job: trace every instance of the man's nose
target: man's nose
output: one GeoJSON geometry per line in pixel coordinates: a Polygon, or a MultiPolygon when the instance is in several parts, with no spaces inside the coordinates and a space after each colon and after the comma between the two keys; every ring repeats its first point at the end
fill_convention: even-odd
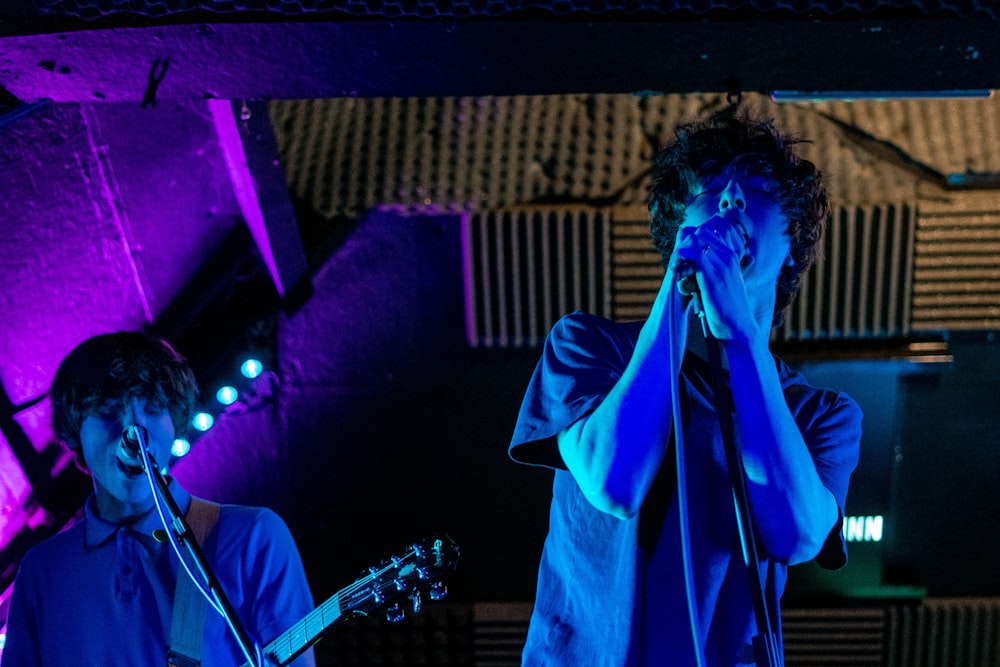
{"type": "Polygon", "coordinates": [[[746,207],[746,200],[743,192],[739,184],[735,179],[732,178],[720,194],[718,205],[720,213],[724,213],[731,208],[735,208],[741,211],[745,211],[746,207]]]}
{"type": "Polygon", "coordinates": [[[124,426],[126,428],[132,425],[139,425],[146,426],[146,419],[144,407],[144,403],[138,398],[133,398],[126,403],[123,418],[125,422],[124,426]]]}

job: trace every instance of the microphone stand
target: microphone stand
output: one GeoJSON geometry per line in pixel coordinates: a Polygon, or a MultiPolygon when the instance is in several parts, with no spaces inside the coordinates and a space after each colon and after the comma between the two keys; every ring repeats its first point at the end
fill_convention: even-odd
{"type": "MultiPolygon", "coordinates": [[[[161,513],[165,529],[170,532],[183,544],[202,577],[247,660],[251,666],[258,666],[256,649],[240,621],[236,612],[207,561],[192,531],[169,489],[165,478],[160,472],[158,464],[148,450],[145,428],[137,425],[135,433],[139,443],[140,459],[146,469],[147,475],[154,485],[154,492],[159,494],[169,513],[169,519],[161,513]]],[[[181,567],[178,571],[178,576],[186,576],[181,567]]]]}
{"type": "Polygon", "coordinates": [[[724,377],[719,343],[707,326],[697,292],[695,305],[702,326],[710,369],[713,397],[719,420],[734,499],[738,530],[744,559],[750,579],[750,591],[759,635],[753,638],[753,650],[756,666],[782,667],[783,659],[778,636],[773,629],[759,566],[760,559],[749,502],[742,456],[737,447],[733,422],[733,406],[731,393],[724,377]]]}

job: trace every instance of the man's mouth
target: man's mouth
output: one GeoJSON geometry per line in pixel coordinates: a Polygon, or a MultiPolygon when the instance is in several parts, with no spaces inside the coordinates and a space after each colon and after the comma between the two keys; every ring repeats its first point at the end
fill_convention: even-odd
{"type": "Polygon", "coordinates": [[[734,227],[739,235],[742,242],[744,251],[740,263],[741,269],[744,270],[753,262],[749,252],[750,237],[743,224],[738,221],[734,221],[734,227]]]}
{"type": "Polygon", "coordinates": [[[137,476],[143,474],[143,468],[140,466],[129,465],[123,462],[120,458],[116,458],[117,467],[128,476],[137,476]]]}

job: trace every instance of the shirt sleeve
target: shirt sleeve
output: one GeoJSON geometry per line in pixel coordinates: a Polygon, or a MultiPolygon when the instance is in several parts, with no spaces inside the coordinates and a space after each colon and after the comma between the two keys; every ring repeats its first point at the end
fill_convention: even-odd
{"type": "MultiPolygon", "coordinates": [[[[254,630],[264,643],[268,643],[287,630],[314,609],[314,604],[300,556],[293,538],[284,521],[270,509],[262,509],[255,515],[248,542],[247,558],[248,580],[254,584],[247,589],[255,594],[250,601],[254,630]]],[[[311,649],[290,664],[296,667],[312,667],[315,663],[311,649]]]]}
{"type": "Polygon", "coordinates": [[[546,339],[541,357],[524,396],[508,453],[516,462],[565,469],[556,444],[556,435],[576,421],[594,410],[611,390],[622,374],[634,347],[626,328],[599,317],[576,311],[560,319],[553,327],[546,339]]]}
{"type": "Polygon", "coordinates": [[[812,457],[822,483],[834,496],[838,509],[838,518],[815,561],[825,569],[838,569],[847,563],[846,544],[843,533],[844,510],[850,477],[859,460],[862,425],[862,410],[856,402],[845,394],[830,390],[794,391],[787,393],[797,422],[812,457]]]}

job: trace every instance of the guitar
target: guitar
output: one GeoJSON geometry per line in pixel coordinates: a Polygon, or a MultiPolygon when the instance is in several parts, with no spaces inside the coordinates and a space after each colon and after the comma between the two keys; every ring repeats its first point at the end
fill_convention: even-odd
{"type": "Polygon", "coordinates": [[[442,576],[456,567],[459,555],[459,547],[446,535],[438,535],[408,547],[404,555],[393,557],[370,569],[368,573],[335,594],[263,648],[264,655],[276,665],[285,665],[318,641],[327,632],[339,623],[353,616],[366,616],[385,609],[389,621],[400,621],[406,612],[399,606],[401,601],[409,600],[414,612],[420,612],[424,592],[432,600],[439,600],[447,594],[447,589],[441,580],[442,576]]]}

